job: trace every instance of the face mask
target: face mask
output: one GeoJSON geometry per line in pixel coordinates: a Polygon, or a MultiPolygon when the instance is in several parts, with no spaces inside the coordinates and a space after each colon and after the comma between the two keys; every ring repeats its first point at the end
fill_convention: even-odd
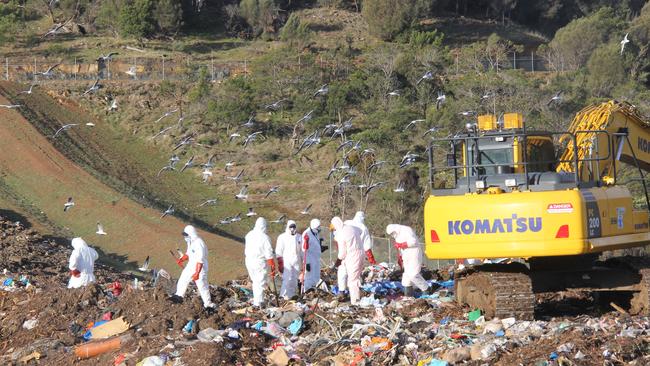
{"type": "Polygon", "coordinates": [[[191,242],[191,238],[189,237],[184,237],[185,242],[188,244],[192,243],[191,242]]]}

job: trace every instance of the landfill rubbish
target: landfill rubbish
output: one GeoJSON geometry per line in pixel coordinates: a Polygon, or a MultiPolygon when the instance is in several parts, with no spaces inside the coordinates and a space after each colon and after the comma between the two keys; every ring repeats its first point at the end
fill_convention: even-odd
{"type": "MultiPolygon", "coordinates": [[[[67,289],[68,272],[60,268],[70,254],[69,245],[44,239],[36,233],[0,219],[0,257],[2,289],[0,293],[0,348],[0,364],[37,363],[51,365],[158,365],[203,365],[207,364],[242,365],[399,365],[438,366],[460,364],[477,365],[650,365],[650,318],[620,313],[610,306],[611,298],[599,305],[595,297],[585,293],[541,294],[536,299],[539,305],[536,320],[524,321],[515,318],[489,319],[479,311],[457,304],[454,299],[454,284],[450,277],[452,266],[435,271],[422,271],[430,284],[437,284],[432,294],[411,298],[401,296],[400,268],[391,264],[364,270],[364,295],[369,306],[352,306],[329,292],[317,290],[296,301],[280,301],[280,306],[257,309],[250,306],[250,283],[244,277],[210,287],[212,299],[217,305],[213,313],[206,313],[198,296],[189,297],[181,305],[170,302],[167,297],[173,262],[168,271],[156,269],[156,277],[139,277],[136,291],[133,273],[119,271],[98,262],[95,268],[96,283],[82,289],[67,289]],[[124,287],[117,297],[112,285],[117,281],[124,287]],[[107,328],[109,338],[97,339],[101,330],[107,328]]],[[[336,279],[334,270],[324,268],[322,279],[336,279]]],[[[626,309],[624,302],[617,298],[616,304],[626,309]]]]}

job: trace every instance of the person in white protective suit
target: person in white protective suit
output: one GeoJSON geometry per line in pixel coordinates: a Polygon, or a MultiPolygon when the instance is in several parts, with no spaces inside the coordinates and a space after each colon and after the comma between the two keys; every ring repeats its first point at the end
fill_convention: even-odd
{"type": "Polygon", "coordinates": [[[183,262],[188,262],[184,268],[178,280],[175,296],[175,301],[182,301],[190,282],[194,281],[202,300],[204,308],[214,308],[215,304],[211,300],[208,279],[208,251],[203,239],[199,237],[197,231],[192,225],[188,225],[184,229],[182,234],[187,244],[187,250],[185,254],[177,260],[177,264],[183,268],[183,262]]]}
{"type": "Polygon", "coordinates": [[[303,292],[315,287],[320,283],[320,259],[323,248],[321,248],[320,227],[320,220],[316,219],[312,219],[310,222],[310,226],[303,232],[302,237],[303,263],[302,271],[300,276],[303,283],[303,292]]]}
{"type": "MultiPolygon", "coordinates": [[[[370,264],[375,266],[377,263],[372,252],[373,244],[372,238],[367,227],[364,222],[365,220],[365,215],[363,211],[358,211],[352,220],[346,220],[343,225],[351,225],[361,229],[361,238],[363,249],[370,264]]],[[[339,266],[337,272],[337,280],[339,291],[342,292],[347,289],[347,274],[345,266],[339,266]]]]}
{"type": "Polygon", "coordinates": [[[429,286],[420,273],[423,262],[423,254],[421,245],[418,243],[416,234],[412,228],[408,226],[395,224],[391,224],[386,227],[386,233],[394,238],[395,243],[394,247],[399,250],[403,269],[402,284],[405,296],[414,296],[414,291],[413,286],[415,286],[424,292],[428,292],[429,286]]]}
{"type": "Polygon", "coordinates": [[[98,258],[98,253],[93,248],[89,247],[85,241],[80,236],[72,239],[71,243],[73,250],[69,259],[69,268],[71,277],[68,284],[68,288],[79,288],[95,282],[94,269],[94,263],[98,258]]]}
{"type": "Polygon", "coordinates": [[[263,217],[259,217],[256,221],[254,228],[245,237],[245,263],[250,278],[252,282],[253,298],[253,306],[261,307],[264,299],[264,294],[266,283],[267,270],[270,268],[271,279],[275,276],[275,266],[273,250],[270,237],[266,234],[267,226],[267,222],[263,217]]]}
{"type": "Polygon", "coordinates": [[[334,238],[338,246],[338,254],[335,267],[345,266],[347,273],[347,284],[349,291],[351,304],[354,305],[358,304],[360,298],[361,276],[363,268],[364,253],[361,240],[361,230],[355,226],[349,225],[344,225],[343,221],[338,217],[334,217],[331,221],[330,230],[334,231],[334,238]]]}
{"type": "Polygon", "coordinates": [[[286,299],[292,298],[296,293],[296,289],[298,284],[298,280],[302,267],[302,263],[303,257],[301,236],[296,233],[296,222],[292,220],[288,220],[285,232],[279,235],[277,239],[275,252],[278,264],[278,270],[282,275],[282,284],[280,292],[280,296],[286,299]]]}

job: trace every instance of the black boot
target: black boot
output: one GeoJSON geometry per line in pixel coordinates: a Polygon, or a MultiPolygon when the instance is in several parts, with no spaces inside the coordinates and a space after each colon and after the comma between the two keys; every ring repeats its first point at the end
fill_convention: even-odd
{"type": "Polygon", "coordinates": [[[172,303],[179,304],[183,302],[183,298],[175,294],[170,297],[169,298],[169,299],[172,303]]]}
{"type": "Polygon", "coordinates": [[[414,290],[412,286],[405,286],[404,289],[404,296],[409,297],[413,297],[414,295],[414,290]]]}

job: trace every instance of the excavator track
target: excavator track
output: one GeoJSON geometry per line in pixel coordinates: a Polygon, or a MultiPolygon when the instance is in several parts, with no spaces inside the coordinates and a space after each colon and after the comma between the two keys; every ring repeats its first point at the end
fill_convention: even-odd
{"type": "Polygon", "coordinates": [[[478,266],[464,272],[455,274],[456,297],[458,302],[466,304],[473,308],[478,308],[482,310],[486,318],[501,318],[514,317],[521,320],[534,320],[535,297],[532,290],[531,280],[526,267],[518,263],[510,264],[493,264],[478,266]]]}
{"type": "Polygon", "coordinates": [[[638,285],[639,291],[632,296],[630,313],[636,315],[650,316],[650,258],[642,257],[625,256],[610,259],[608,262],[613,262],[627,267],[638,272],[639,278],[640,276],[638,285]]]}

